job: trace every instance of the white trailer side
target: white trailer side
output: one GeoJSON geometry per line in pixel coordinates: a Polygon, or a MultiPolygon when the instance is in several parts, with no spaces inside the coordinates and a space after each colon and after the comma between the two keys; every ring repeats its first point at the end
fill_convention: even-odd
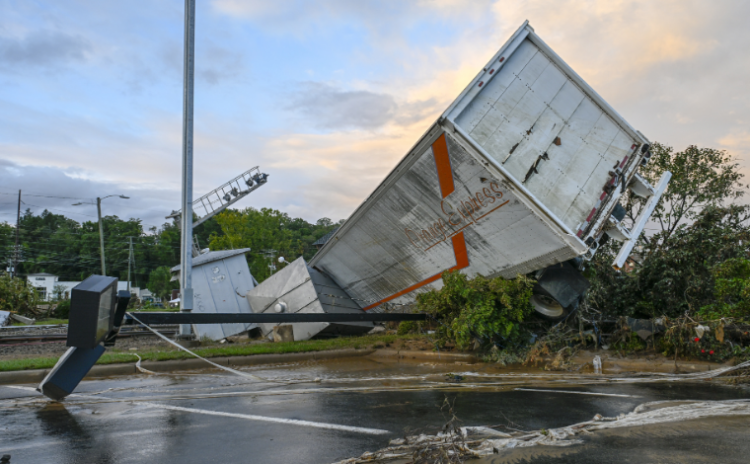
{"type": "MultiPolygon", "coordinates": [[[[648,159],[648,140],[636,131],[545,44],[525,22],[396,167],[309,263],[330,276],[356,301],[367,311],[383,304],[412,302],[417,291],[441,286],[440,274],[447,269],[459,269],[469,275],[502,276],[507,278],[543,269],[581,255],[592,257],[606,228],[616,228],[631,244],[641,230],[629,231],[610,216],[625,188],[630,185],[639,166],[648,159]]],[[[654,189],[646,184],[641,190],[654,193],[654,189]]]]}

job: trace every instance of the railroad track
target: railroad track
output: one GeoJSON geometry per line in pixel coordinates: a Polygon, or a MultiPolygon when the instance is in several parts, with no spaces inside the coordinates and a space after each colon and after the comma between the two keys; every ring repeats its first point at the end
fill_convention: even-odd
{"type": "MultiPolygon", "coordinates": [[[[16,345],[20,345],[32,343],[39,343],[63,341],[67,340],[67,333],[54,333],[52,334],[34,334],[0,335],[0,346],[16,345]]],[[[117,338],[127,338],[145,336],[155,336],[153,333],[142,327],[134,327],[130,328],[122,328],[117,338]]],[[[178,325],[162,325],[153,328],[166,336],[174,335],[178,333],[178,325]]]]}

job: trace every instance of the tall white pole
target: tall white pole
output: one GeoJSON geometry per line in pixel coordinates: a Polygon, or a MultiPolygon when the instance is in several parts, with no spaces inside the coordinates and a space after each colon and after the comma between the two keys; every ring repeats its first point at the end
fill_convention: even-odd
{"type": "Polygon", "coordinates": [[[101,198],[97,197],[97,206],[99,227],[100,243],[100,249],[101,269],[102,275],[106,277],[105,252],[103,233],[103,227],[101,211],[101,198]]]}
{"type": "MultiPolygon", "coordinates": [[[[193,150],[193,105],[194,83],[194,46],[195,24],[195,0],[185,0],[184,89],[183,114],[183,142],[182,187],[181,242],[181,311],[189,312],[193,309],[192,268],[192,224],[193,150]]],[[[180,336],[185,337],[191,337],[191,326],[183,323],[180,327],[180,336]]]]}

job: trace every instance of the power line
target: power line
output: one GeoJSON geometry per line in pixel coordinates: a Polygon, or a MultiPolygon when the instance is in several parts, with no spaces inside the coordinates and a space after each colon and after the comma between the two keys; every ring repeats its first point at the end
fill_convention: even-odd
{"type": "MultiPolygon", "coordinates": [[[[44,198],[67,199],[77,200],[84,199],[89,199],[91,198],[71,197],[55,196],[51,195],[33,194],[24,193],[23,196],[41,197],[44,198]]],[[[17,193],[12,193],[0,192],[0,195],[8,195],[17,196],[17,193]]]]}

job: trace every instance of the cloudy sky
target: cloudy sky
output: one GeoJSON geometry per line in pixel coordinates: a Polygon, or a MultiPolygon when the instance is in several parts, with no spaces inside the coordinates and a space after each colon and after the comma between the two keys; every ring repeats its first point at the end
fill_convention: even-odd
{"type": "MultiPolygon", "coordinates": [[[[649,137],[680,149],[690,144],[727,149],[750,171],[750,1],[478,0],[351,1],[347,0],[197,0],[194,189],[197,197],[255,165],[271,175],[269,183],[242,201],[237,206],[272,207],[309,220],[346,218],[380,181],[522,22],[528,18],[537,33],[635,127],[649,137]]],[[[128,2],[69,0],[42,1],[0,0],[0,221],[14,222],[17,189],[24,190],[24,206],[38,213],[46,207],[80,221],[94,218],[95,206],[70,206],[74,202],[110,194],[129,194],[130,200],[112,198],[103,203],[104,214],[141,218],[147,226],[161,224],[168,213],[179,206],[181,147],[183,2],[179,0],[146,0],[128,2]]]]}

